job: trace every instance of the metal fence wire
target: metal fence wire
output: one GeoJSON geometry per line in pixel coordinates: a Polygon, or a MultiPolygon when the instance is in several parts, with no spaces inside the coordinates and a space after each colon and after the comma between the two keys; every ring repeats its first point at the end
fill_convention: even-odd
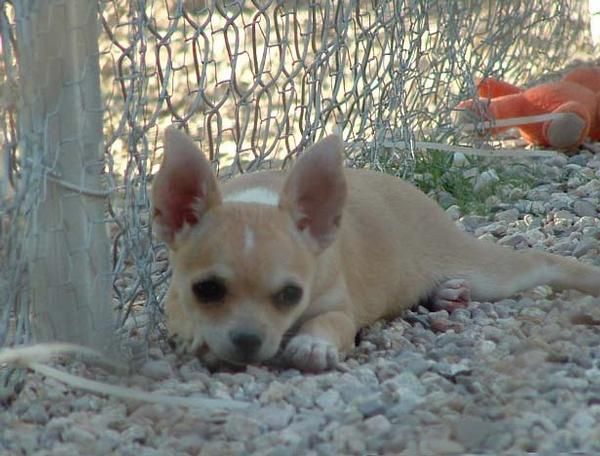
{"type": "Polygon", "coordinates": [[[161,327],[161,307],[168,277],[165,247],[153,241],[150,224],[149,188],[162,156],[161,136],[166,125],[177,123],[193,136],[223,178],[261,168],[283,166],[299,151],[327,133],[340,132],[347,144],[350,165],[383,169],[410,178],[416,140],[469,145],[453,128],[450,113],[457,102],[474,94],[474,77],[492,74],[522,84],[544,73],[560,69],[589,44],[589,16],[585,0],[446,0],[342,0],[338,1],[240,0],[0,0],[0,253],[0,346],[49,339],[99,340],[109,324],[145,340],[161,327]],[[94,308],[98,301],[107,300],[109,313],[94,308]]]}

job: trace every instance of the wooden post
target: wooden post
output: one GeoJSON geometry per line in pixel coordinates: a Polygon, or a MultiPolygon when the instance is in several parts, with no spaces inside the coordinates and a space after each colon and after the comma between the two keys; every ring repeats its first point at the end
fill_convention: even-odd
{"type": "Polygon", "coordinates": [[[18,46],[20,54],[20,85],[22,104],[19,114],[19,132],[22,157],[33,177],[32,195],[38,195],[33,215],[25,227],[31,297],[31,324],[35,341],[67,341],[105,350],[113,340],[113,316],[111,310],[112,276],[109,241],[105,214],[108,194],[103,176],[102,104],[99,81],[98,17],[96,0],[22,0],[15,3],[18,46]]]}

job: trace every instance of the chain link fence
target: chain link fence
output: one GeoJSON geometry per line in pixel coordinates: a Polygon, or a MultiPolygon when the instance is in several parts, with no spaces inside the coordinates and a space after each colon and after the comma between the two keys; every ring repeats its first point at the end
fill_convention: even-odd
{"type": "Polygon", "coordinates": [[[66,338],[93,345],[111,326],[144,340],[161,330],[161,306],[168,276],[165,247],[152,241],[149,190],[162,153],[161,135],[166,126],[175,122],[190,133],[209,157],[222,178],[258,169],[285,166],[296,153],[327,133],[340,132],[347,144],[350,165],[380,169],[410,178],[417,140],[469,145],[452,127],[451,108],[474,93],[474,78],[492,74],[522,84],[550,71],[559,70],[590,45],[587,1],[515,0],[484,1],[372,0],[311,1],[267,0],[79,0],[0,0],[0,255],[0,347],[41,339],[66,338]]]}

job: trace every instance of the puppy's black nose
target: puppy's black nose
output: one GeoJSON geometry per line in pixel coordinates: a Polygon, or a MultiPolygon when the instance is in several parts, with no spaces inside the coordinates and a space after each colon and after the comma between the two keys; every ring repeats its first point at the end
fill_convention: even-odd
{"type": "Polygon", "coordinates": [[[262,339],[257,333],[232,330],[229,334],[230,339],[233,344],[239,352],[246,356],[250,356],[256,353],[262,344],[262,339]]]}

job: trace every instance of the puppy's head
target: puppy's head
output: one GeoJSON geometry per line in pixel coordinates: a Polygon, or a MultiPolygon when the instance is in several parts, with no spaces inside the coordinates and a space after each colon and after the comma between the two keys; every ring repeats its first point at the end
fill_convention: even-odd
{"type": "MultiPolygon", "coordinates": [[[[153,187],[154,220],[156,233],[170,246],[173,273],[170,295],[179,307],[178,313],[193,330],[195,339],[200,340],[220,359],[235,363],[253,363],[268,359],[277,353],[283,336],[299,319],[309,306],[317,256],[333,242],[339,226],[346,197],[346,186],[342,165],[342,145],[338,137],[330,136],[316,144],[300,158],[285,180],[280,192],[270,194],[262,203],[223,199],[209,163],[188,136],[170,127],[165,133],[165,155],[153,187]]],[[[266,191],[260,187],[253,191],[266,191]]]]}

